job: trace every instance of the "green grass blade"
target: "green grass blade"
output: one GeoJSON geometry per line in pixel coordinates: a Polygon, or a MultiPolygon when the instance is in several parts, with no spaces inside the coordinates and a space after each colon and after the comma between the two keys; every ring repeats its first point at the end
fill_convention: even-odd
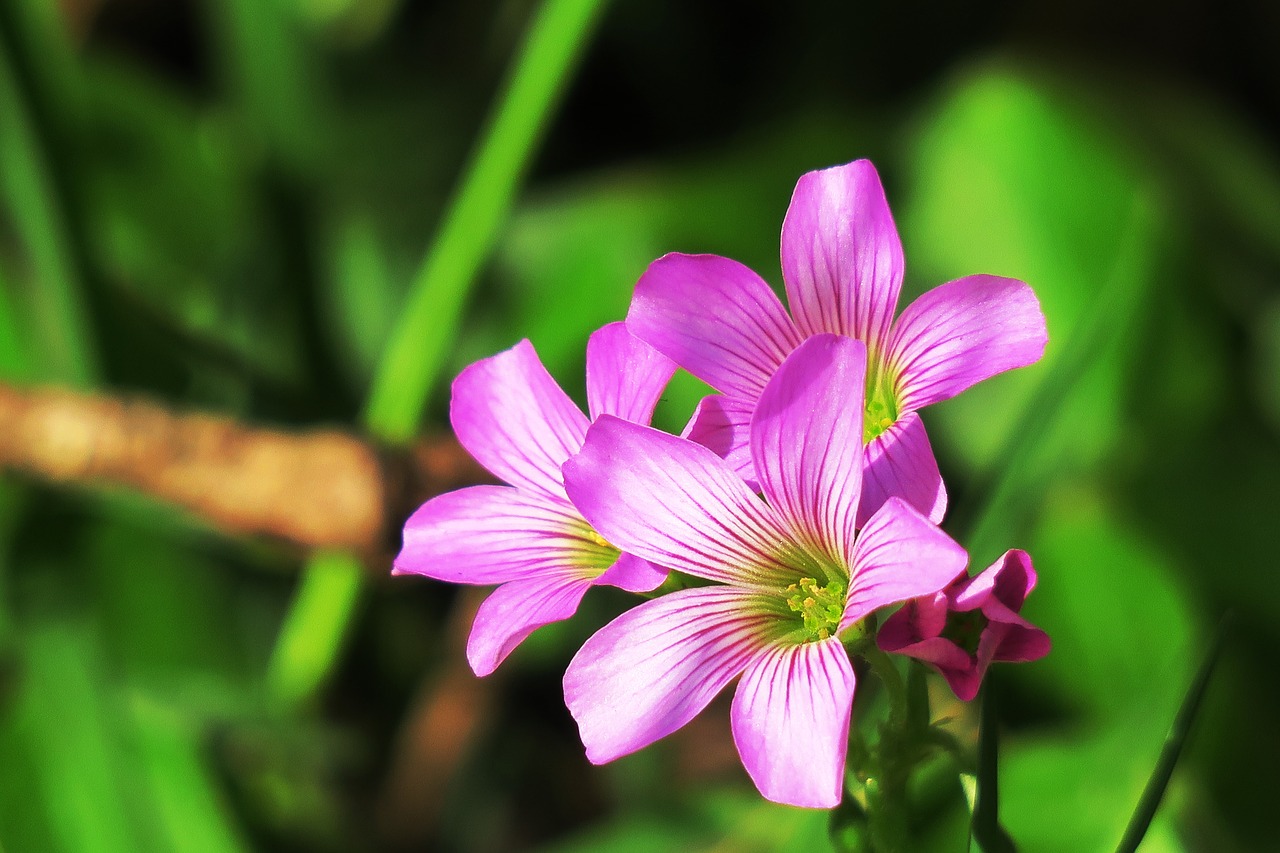
{"type": "Polygon", "coordinates": [[[7,380],[26,380],[32,378],[34,372],[33,361],[30,354],[29,344],[21,334],[22,323],[20,318],[15,311],[9,288],[9,283],[2,265],[0,265],[0,376],[7,380]]]}
{"type": "MultiPolygon", "coordinates": [[[[603,0],[548,0],[534,17],[506,85],[434,241],[415,277],[406,306],[382,359],[363,415],[366,429],[385,441],[406,442],[416,433],[429,392],[439,378],[454,339],[455,329],[478,270],[490,253],[551,112],[604,4],[603,0]]],[[[355,556],[328,554],[315,556],[306,568],[271,659],[267,675],[270,695],[287,705],[302,701],[315,692],[334,664],[358,606],[361,567],[355,556]]]]}
{"type": "Polygon", "coordinates": [[[1173,722],[1151,776],[1117,848],[1117,853],[1134,853],[1143,839],[1162,800],[1204,697],[1231,623],[1231,614],[1227,614],[1220,621],[1201,665],[1188,690],[1173,722]]]}
{"type": "Polygon", "coordinates": [[[22,75],[18,66],[16,8],[0,14],[0,196],[28,253],[33,284],[30,290],[32,315],[36,328],[29,331],[40,344],[43,377],[85,386],[93,385],[99,370],[85,304],[85,275],[80,263],[84,257],[72,233],[72,224],[57,184],[47,148],[48,128],[41,128],[32,107],[31,74],[22,75]]]}
{"type": "Polygon", "coordinates": [[[282,707],[295,706],[313,694],[336,661],[358,607],[363,569],[358,559],[349,553],[328,551],[315,554],[309,560],[269,662],[267,679],[270,698],[282,707]]]}
{"type": "Polygon", "coordinates": [[[405,443],[416,433],[428,395],[438,381],[453,343],[456,326],[478,271],[491,252],[524,173],[571,70],[604,3],[600,0],[548,0],[539,10],[531,24],[503,94],[450,205],[437,236],[417,273],[400,321],[385,350],[364,412],[366,425],[378,438],[405,443]]]}

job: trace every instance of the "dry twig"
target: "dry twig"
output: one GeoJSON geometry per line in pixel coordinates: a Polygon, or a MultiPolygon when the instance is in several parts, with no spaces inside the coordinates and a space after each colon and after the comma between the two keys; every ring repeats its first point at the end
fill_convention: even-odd
{"type": "Polygon", "coordinates": [[[150,401],[79,393],[57,388],[19,388],[0,384],[0,466],[53,482],[78,485],[124,485],[184,508],[231,534],[263,534],[306,547],[347,547],[373,553],[394,542],[406,515],[424,498],[463,485],[489,479],[451,437],[429,438],[405,453],[380,449],[361,437],[334,428],[291,432],[249,426],[226,417],[199,413],[177,413],[150,401]]]}

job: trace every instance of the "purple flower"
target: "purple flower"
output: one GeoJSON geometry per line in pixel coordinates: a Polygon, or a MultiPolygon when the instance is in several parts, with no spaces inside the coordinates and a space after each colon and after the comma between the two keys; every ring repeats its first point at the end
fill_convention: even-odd
{"type": "MultiPolygon", "coordinates": [[[[572,616],[588,588],[602,582],[640,593],[660,586],[667,572],[620,550],[596,533],[566,497],[560,470],[562,464],[581,448],[590,422],[549,375],[527,339],[509,350],[469,366],[453,383],[451,421],[459,442],[481,465],[511,486],[474,486],[438,496],[422,505],[405,524],[403,548],[394,563],[394,574],[413,573],[449,582],[500,586],[480,606],[468,642],[467,657],[476,675],[488,675],[536,628],[572,616]]],[[[591,418],[607,415],[648,424],[658,398],[676,367],[667,359],[630,335],[620,321],[594,332],[587,346],[587,394],[591,418]]]]}
{"type": "Polygon", "coordinates": [[[594,527],[629,553],[714,583],[643,602],[601,629],[577,652],[564,677],[566,703],[578,723],[589,760],[599,764],[635,751],[685,725],[739,674],[731,715],[734,738],[745,768],[765,798],[798,806],[831,807],[840,801],[855,676],[840,635],[880,607],[937,591],[964,569],[964,550],[908,504],[892,498],[854,535],[863,475],[862,410],[866,365],[866,346],[848,338],[822,334],[795,348],[763,388],[750,429],[749,447],[766,501],[757,496],[725,460],[699,444],[611,418],[600,418],[589,430],[583,450],[563,467],[568,494],[594,527]]]}
{"type": "Polygon", "coordinates": [[[750,483],[756,480],[747,443],[750,417],[767,382],[788,354],[809,336],[830,332],[864,341],[869,359],[861,440],[867,444],[867,471],[858,523],[862,524],[889,496],[899,496],[938,523],[946,510],[946,494],[925,430],[916,412],[925,406],[949,398],[987,377],[1040,359],[1047,339],[1044,317],[1031,288],[1019,281],[987,275],[971,276],[944,284],[921,296],[893,321],[904,271],[903,252],[878,175],[868,160],[808,173],[799,180],[781,230],[781,265],[791,316],[765,281],[745,266],[720,256],[670,254],[652,263],[638,283],[627,321],[629,330],[722,393],[704,398],[685,435],[725,456],[750,483]]]}
{"type": "Polygon", "coordinates": [[[1029,555],[1022,550],[1010,550],[987,570],[972,578],[962,575],[939,593],[909,601],[881,626],[876,640],[883,650],[913,656],[930,664],[945,678],[958,698],[968,702],[976,696],[986,670],[993,661],[1034,661],[1050,653],[1050,641],[1045,632],[1024,620],[1018,613],[1037,580],[1029,555]]]}

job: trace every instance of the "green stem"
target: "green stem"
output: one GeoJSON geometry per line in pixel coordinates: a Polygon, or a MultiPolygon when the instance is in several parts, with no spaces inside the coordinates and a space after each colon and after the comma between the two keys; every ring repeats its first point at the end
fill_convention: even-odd
{"type": "Polygon", "coordinates": [[[876,751],[873,774],[866,782],[870,834],[874,849],[880,853],[895,853],[908,849],[908,808],[905,785],[914,766],[914,752],[911,747],[910,721],[912,717],[906,685],[893,661],[887,654],[872,646],[861,652],[884,685],[890,702],[890,715],[882,729],[876,751]]]}
{"type": "Polygon", "coordinates": [[[860,653],[867,661],[886,688],[890,703],[889,726],[897,732],[904,732],[909,719],[908,698],[905,684],[892,659],[886,653],[873,646],[863,649],[860,653]]]}
{"type": "MultiPolygon", "coordinates": [[[[478,271],[490,253],[550,115],[605,0],[546,0],[532,20],[503,92],[444,217],[443,224],[416,275],[405,306],[376,373],[363,416],[366,429],[378,439],[395,443],[409,442],[418,429],[428,395],[440,377],[453,344],[454,332],[478,271]]],[[[328,554],[315,557],[305,568],[298,591],[285,620],[266,675],[271,695],[291,705],[312,696],[333,666],[356,612],[361,586],[359,561],[353,556],[328,554]]]]}
{"type": "Polygon", "coordinates": [[[873,849],[878,853],[900,853],[907,850],[908,828],[905,798],[905,784],[899,784],[898,780],[880,776],[868,780],[865,787],[868,801],[868,822],[873,849]]]}

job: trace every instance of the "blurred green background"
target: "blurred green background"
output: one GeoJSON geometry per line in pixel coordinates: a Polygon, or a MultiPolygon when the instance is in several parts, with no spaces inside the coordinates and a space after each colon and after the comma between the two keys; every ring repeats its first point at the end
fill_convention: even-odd
{"type": "MultiPolygon", "coordinates": [[[[716,252],[745,262],[778,285],[778,232],[795,179],[805,171],[868,156],[878,165],[905,244],[909,295],[967,273],[996,273],[1029,281],[1043,302],[1052,339],[1043,363],[987,383],[925,414],[953,500],[947,527],[984,567],[1009,546],[1031,550],[1042,582],[1025,611],[1056,643],[1047,660],[994,673],[1001,695],[1001,820],[1027,851],[1113,850],[1215,625],[1228,609],[1237,616],[1184,760],[1143,850],[1268,850],[1277,798],[1280,547],[1280,12],[1272,3],[780,4],[748,11],[736,4],[355,0],[4,0],[0,4],[0,369],[4,383],[143,394],[169,405],[276,427],[343,426],[391,447],[447,428],[447,382],[463,365],[530,337],[553,374],[581,400],[583,349],[589,331],[622,315],[645,264],[667,251],[716,252]]],[[[475,597],[440,583],[388,576],[396,524],[360,583],[354,557],[224,534],[192,515],[118,487],[58,486],[11,472],[0,483],[0,848],[6,851],[461,850],[824,850],[826,815],[764,804],[734,759],[723,702],[667,741],[601,769],[588,765],[559,694],[559,677],[578,643],[629,601],[593,592],[574,621],[541,631],[485,682],[464,671],[461,642],[475,597]]],[[[968,814],[955,776],[940,768],[916,791],[919,850],[965,850],[968,814]]],[[[662,403],[661,425],[678,429],[700,390],[683,376],[662,403]]],[[[935,711],[972,726],[971,711],[944,703],[935,711]]]]}

